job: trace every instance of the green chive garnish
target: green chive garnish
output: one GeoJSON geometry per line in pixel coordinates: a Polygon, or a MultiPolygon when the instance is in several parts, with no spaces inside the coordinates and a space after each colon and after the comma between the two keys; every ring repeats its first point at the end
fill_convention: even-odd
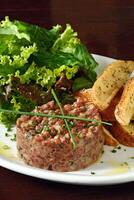
{"type": "MultiPolygon", "coordinates": [[[[54,98],[56,102],[59,107],[60,110],[63,117],[65,116],[64,113],[64,112],[60,103],[54,90],[52,89],[51,91],[54,98]]],[[[69,133],[70,137],[72,140],[73,147],[75,148],[76,145],[74,139],[73,138],[73,134],[72,136],[71,130],[67,121],[68,120],[64,118],[64,121],[67,129],[69,133]]]]}
{"type": "Polygon", "coordinates": [[[93,126],[96,125],[101,124],[110,125],[110,126],[113,124],[106,122],[93,119],[84,118],[75,116],[76,115],[64,115],[48,114],[42,113],[30,112],[20,111],[12,110],[4,109],[0,109],[0,112],[7,113],[12,113],[20,115],[36,116],[46,117],[51,118],[49,117],[53,118],[68,119],[74,119],[82,121],[90,122],[94,122],[97,124],[92,124],[93,126]]]}

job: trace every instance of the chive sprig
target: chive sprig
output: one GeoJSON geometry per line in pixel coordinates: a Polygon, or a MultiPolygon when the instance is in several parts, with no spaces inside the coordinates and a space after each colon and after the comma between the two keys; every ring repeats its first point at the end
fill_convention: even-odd
{"type": "MultiPolygon", "coordinates": [[[[52,89],[51,88],[51,92],[60,110],[63,117],[65,116],[63,109],[60,103],[54,90],[52,89]]],[[[65,125],[69,133],[70,137],[72,141],[72,142],[74,149],[76,145],[74,139],[69,125],[66,118],[64,118],[65,125]]]]}
{"type": "Polygon", "coordinates": [[[45,117],[52,118],[67,119],[73,120],[74,119],[82,121],[91,122],[93,122],[97,124],[97,125],[100,124],[108,125],[112,125],[111,123],[103,121],[98,121],[100,120],[86,118],[78,117],[74,115],[64,115],[50,114],[40,113],[34,112],[18,111],[14,110],[2,109],[0,107],[0,112],[7,113],[11,113],[21,115],[36,116],[45,117]]]}

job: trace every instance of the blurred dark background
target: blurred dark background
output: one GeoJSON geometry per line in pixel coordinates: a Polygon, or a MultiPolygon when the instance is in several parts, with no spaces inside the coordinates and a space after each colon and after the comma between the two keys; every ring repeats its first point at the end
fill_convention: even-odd
{"type": "Polygon", "coordinates": [[[70,23],[79,34],[79,36],[81,39],[87,46],[90,52],[100,54],[117,58],[121,59],[133,59],[134,45],[134,0],[71,0],[35,0],[0,0],[0,19],[3,19],[5,15],[9,15],[11,19],[17,19],[25,21],[31,23],[38,24],[44,27],[48,28],[56,24],[63,24],[70,23]]]}

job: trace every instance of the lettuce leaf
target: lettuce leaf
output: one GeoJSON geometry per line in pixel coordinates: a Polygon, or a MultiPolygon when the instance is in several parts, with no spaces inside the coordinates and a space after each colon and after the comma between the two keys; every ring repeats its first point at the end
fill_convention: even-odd
{"type": "Polygon", "coordinates": [[[41,66],[45,66],[44,65],[53,70],[54,69],[60,67],[62,65],[70,66],[79,65],[79,61],[75,58],[74,57],[74,56],[68,53],[66,53],[59,51],[51,51],[49,52],[44,50],[42,51],[38,51],[38,52],[34,54],[33,59],[36,64],[41,67],[41,66]]]}
{"type": "Polygon", "coordinates": [[[87,75],[90,79],[93,83],[94,82],[96,78],[96,74],[95,69],[97,65],[96,61],[94,59],[91,54],[90,55],[87,49],[80,41],[81,40],[77,38],[77,33],[73,31],[73,30],[69,24],[67,24],[65,30],[55,42],[52,48],[55,50],[59,50],[63,52],[72,54],[77,60],[79,63],[81,70],[84,71],[85,75],[87,75]]]}
{"type": "MultiPolygon", "coordinates": [[[[15,20],[11,21],[8,16],[0,24],[0,91],[2,91],[0,98],[0,107],[4,108],[27,111],[28,110],[32,110],[36,105],[29,99],[27,99],[23,96],[17,91],[11,90],[10,98],[6,98],[6,89],[8,84],[12,86],[13,78],[18,77],[21,84],[36,84],[41,87],[42,91],[49,91],[50,87],[55,87],[56,81],[64,74],[67,79],[71,79],[73,82],[73,86],[72,90],[76,91],[77,90],[86,87],[92,86],[96,78],[96,74],[95,69],[97,65],[96,61],[94,59],[85,46],[80,40],[76,32],[72,28],[68,23],[64,31],[61,25],[57,25],[53,27],[49,30],[38,26],[15,20]],[[2,98],[5,98],[4,102],[2,98]]],[[[16,115],[8,115],[4,113],[0,113],[0,121],[8,126],[14,122],[18,116],[16,115]]],[[[73,99],[71,94],[65,94],[62,96],[65,96],[67,101],[73,99]]]]}
{"type": "Polygon", "coordinates": [[[17,21],[14,21],[14,23],[17,28],[19,32],[19,33],[23,33],[27,34],[30,38],[30,40],[33,44],[35,42],[37,46],[39,49],[42,48],[45,50],[46,48],[46,50],[51,48],[55,40],[58,38],[60,30],[61,30],[61,26],[59,25],[53,27],[52,29],[48,30],[44,28],[42,28],[36,25],[34,25],[19,21],[15,20],[17,21]]]}
{"type": "MultiPolygon", "coordinates": [[[[18,93],[14,93],[14,94],[9,102],[5,101],[4,103],[0,105],[1,108],[6,109],[15,110],[30,111],[34,109],[36,105],[36,104],[29,99],[26,98],[21,95],[17,92],[18,93]]],[[[0,122],[4,124],[8,129],[9,131],[15,123],[17,119],[20,115],[12,113],[6,113],[0,112],[0,122]]]]}
{"type": "Polygon", "coordinates": [[[69,80],[70,79],[76,74],[78,70],[78,66],[69,67],[65,65],[60,66],[60,67],[53,70],[50,69],[45,67],[46,66],[39,68],[34,64],[36,63],[32,63],[30,67],[28,69],[24,74],[20,75],[19,71],[16,72],[15,76],[19,78],[21,82],[21,83],[25,84],[29,84],[32,80],[33,81],[38,84],[48,89],[55,84],[57,78],[60,77],[60,76],[63,72],[69,80]]]}
{"type": "Polygon", "coordinates": [[[3,75],[3,77],[9,75],[9,74],[13,75],[16,71],[17,70],[23,67],[28,63],[28,58],[29,60],[30,55],[37,51],[37,49],[35,44],[34,42],[33,46],[25,47],[22,46],[20,50],[20,55],[8,56],[10,55],[0,55],[0,74],[1,78],[3,75]]]}
{"type": "Polygon", "coordinates": [[[17,27],[14,23],[10,21],[8,15],[7,17],[6,15],[5,20],[3,20],[0,24],[0,35],[14,35],[19,39],[25,38],[25,39],[29,41],[30,39],[29,35],[23,32],[19,32],[19,31],[17,27]]]}
{"type": "Polygon", "coordinates": [[[77,37],[77,33],[73,31],[73,30],[69,24],[66,25],[66,29],[61,33],[61,27],[62,26],[58,25],[49,30],[42,28],[38,26],[18,21],[10,21],[8,17],[4,18],[6,20],[1,22],[0,27],[0,37],[1,35],[0,44],[0,75],[12,74],[23,66],[23,72],[25,72],[25,65],[28,64],[27,69],[31,64],[32,62],[36,63],[37,67],[44,67],[44,66],[48,69],[55,70],[53,69],[58,68],[64,65],[70,67],[79,66],[79,71],[82,71],[90,80],[93,83],[96,77],[95,69],[97,64],[92,56],[88,52],[86,48],[77,37]]]}
{"type": "Polygon", "coordinates": [[[92,85],[90,81],[84,77],[78,77],[80,78],[76,78],[73,83],[72,88],[73,92],[75,92],[84,88],[86,88],[84,89],[92,87],[92,85]]]}
{"type": "Polygon", "coordinates": [[[9,56],[19,55],[21,51],[21,47],[24,46],[22,47],[27,47],[31,45],[34,45],[30,43],[30,42],[23,38],[24,39],[19,39],[14,35],[0,34],[0,55],[11,55],[9,56]]]}

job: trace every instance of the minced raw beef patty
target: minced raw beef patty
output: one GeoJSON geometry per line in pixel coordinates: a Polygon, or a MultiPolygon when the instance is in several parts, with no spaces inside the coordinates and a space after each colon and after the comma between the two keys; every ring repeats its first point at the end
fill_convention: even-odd
{"type": "MultiPolygon", "coordinates": [[[[68,123],[75,142],[75,149],[72,143],[72,140],[68,131],[66,127],[63,119],[53,118],[34,116],[26,116],[22,115],[17,121],[17,147],[20,155],[24,160],[29,165],[41,168],[57,171],[72,171],[84,168],[88,166],[97,160],[101,154],[103,147],[104,142],[104,138],[102,129],[102,125],[92,126],[90,122],[87,122],[74,119],[72,120],[68,120],[68,123]]],[[[75,101],[72,105],[68,104],[63,106],[63,108],[65,115],[73,115],[86,118],[100,120],[100,116],[97,108],[93,104],[89,104],[84,98],[78,97],[76,103],[75,101]]],[[[36,108],[34,112],[50,114],[61,114],[60,109],[55,105],[54,100],[36,108]]]]}

